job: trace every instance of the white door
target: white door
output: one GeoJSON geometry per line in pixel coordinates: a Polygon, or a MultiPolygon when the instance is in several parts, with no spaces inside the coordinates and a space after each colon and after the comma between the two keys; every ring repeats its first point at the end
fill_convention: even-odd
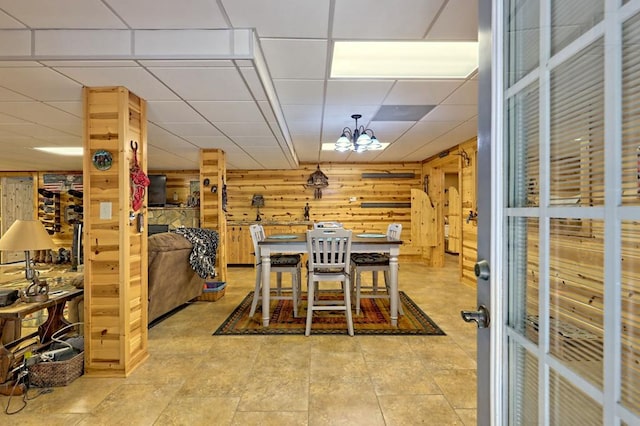
{"type": "MultiPolygon", "coordinates": [[[[480,86],[480,105],[492,104],[491,117],[480,116],[479,148],[490,145],[491,186],[486,193],[479,187],[479,199],[488,195],[492,207],[485,214],[493,229],[489,242],[480,235],[479,248],[488,246],[491,267],[491,345],[479,345],[479,371],[482,357],[491,358],[491,374],[479,376],[479,394],[491,389],[490,415],[479,406],[478,424],[585,425],[640,425],[640,1],[620,0],[506,0],[495,2],[480,0],[481,15],[492,17],[492,93],[489,98],[480,86]],[[483,122],[491,125],[491,135],[482,135],[483,122]]],[[[479,221],[484,215],[479,205],[479,221]]]]}

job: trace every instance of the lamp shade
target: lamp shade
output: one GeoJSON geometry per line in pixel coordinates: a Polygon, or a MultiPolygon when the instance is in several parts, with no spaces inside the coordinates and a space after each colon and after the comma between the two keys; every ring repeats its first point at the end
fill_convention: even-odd
{"type": "Polygon", "coordinates": [[[0,250],[9,251],[26,251],[33,250],[56,249],[56,246],[40,221],[36,220],[16,220],[0,239],[0,250]]]}

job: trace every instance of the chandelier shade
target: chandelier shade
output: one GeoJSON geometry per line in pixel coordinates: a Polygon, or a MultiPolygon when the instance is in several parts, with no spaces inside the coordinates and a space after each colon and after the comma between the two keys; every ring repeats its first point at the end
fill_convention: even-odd
{"type": "Polygon", "coordinates": [[[354,130],[347,127],[344,128],[341,135],[335,143],[334,150],[341,152],[353,151],[359,153],[371,150],[378,150],[382,149],[382,145],[375,136],[373,130],[366,128],[362,125],[358,126],[358,120],[363,116],[360,114],[354,114],[350,116],[355,120],[354,130]]]}

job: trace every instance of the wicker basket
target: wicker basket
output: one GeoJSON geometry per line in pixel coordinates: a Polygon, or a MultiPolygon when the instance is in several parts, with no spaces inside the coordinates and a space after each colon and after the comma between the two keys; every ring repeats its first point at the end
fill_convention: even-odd
{"type": "Polygon", "coordinates": [[[64,361],[56,361],[50,362],[46,361],[40,362],[29,367],[29,378],[32,386],[41,387],[52,387],[65,386],[69,384],[74,380],[83,374],[84,360],[84,352],[81,352],[69,359],[64,361]]]}
{"type": "Polygon", "coordinates": [[[197,298],[197,300],[202,301],[216,301],[223,297],[225,293],[226,282],[205,282],[205,283],[202,295],[197,298]]]}

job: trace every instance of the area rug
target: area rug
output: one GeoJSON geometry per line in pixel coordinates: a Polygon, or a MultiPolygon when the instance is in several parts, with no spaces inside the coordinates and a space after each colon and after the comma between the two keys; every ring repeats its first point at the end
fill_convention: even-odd
{"type": "MultiPolygon", "coordinates": [[[[398,327],[391,326],[389,318],[389,301],[385,299],[361,299],[361,313],[357,315],[353,312],[354,330],[356,335],[446,335],[405,293],[400,291],[400,301],[404,310],[404,315],[399,316],[398,327]]],[[[271,300],[271,314],[269,327],[262,327],[262,313],[260,304],[253,318],[248,316],[253,296],[252,290],[233,312],[214,333],[214,335],[279,335],[304,334],[306,319],[306,298],[302,301],[299,308],[298,317],[293,317],[293,304],[291,300],[271,300]]],[[[347,334],[346,322],[344,312],[336,311],[321,311],[315,313],[312,328],[312,334],[347,334]]],[[[341,294],[334,295],[323,295],[323,298],[331,298],[342,299],[341,294]]]]}

